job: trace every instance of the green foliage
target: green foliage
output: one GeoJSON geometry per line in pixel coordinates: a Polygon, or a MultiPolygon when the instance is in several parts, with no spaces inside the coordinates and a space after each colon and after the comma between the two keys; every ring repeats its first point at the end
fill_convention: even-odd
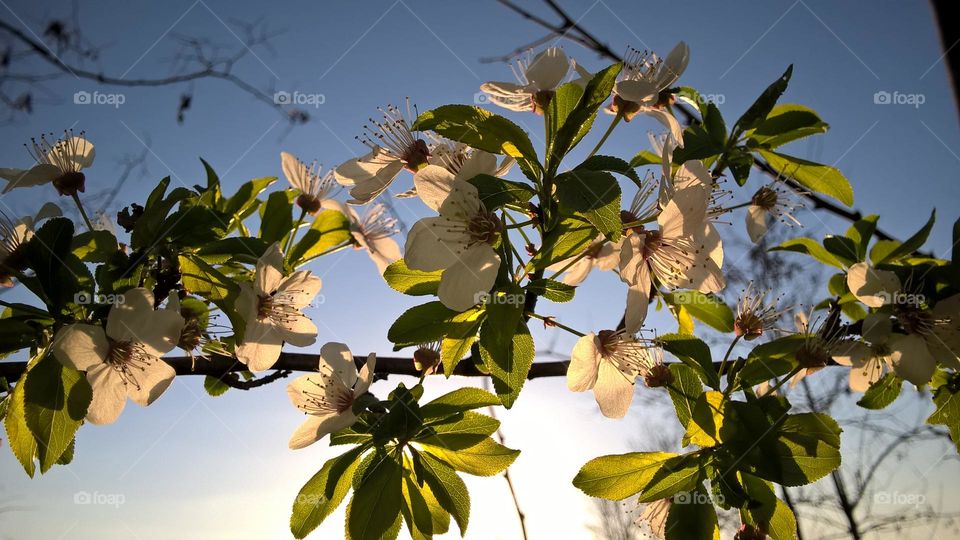
{"type": "Polygon", "coordinates": [[[75,435],[83,420],[92,397],[92,391],[84,376],[77,371],[64,367],[53,356],[48,354],[39,360],[31,369],[27,380],[22,382],[25,388],[24,409],[26,423],[37,442],[37,453],[41,473],[45,473],[57,462],[72,443],[75,435]]]}
{"type": "Polygon", "coordinates": [[[674,306],[681,306],[693,317],[721,332],[732,332],[734,320],[733,314],[729,307],[717,295],[705,294],[695,290],[664,292],[662,296],[667,304],[674,306]]]}
{"type": "Polygon", "coordinates": [[[609,240],[614,242],[620,239],[622,226],[620,218],[621,194],[619,183],[610,173],[585,169],[576,169],[560,175],[556,178],[556,194],[562,209],[567,208],[572,213],[580,213],[601,233],[609,240]]]}
{"type": "Polygon", "coordinates": [[[404,260],[400,259],[387,267],[383,275],[384,279],[391,288],[401,293],[412,296],[436,295],[438,290],[442,271],[427,272],[408,268],[404,260]]]}
{"type": "Polygon", "coordinates": [[[873,383],[863,396],[857,403],[860,406],[867,409],[883,409],[891,404],[899,397],[903,383],[903,380],[893,373],[887,373],[877,381],[873,383]]]}

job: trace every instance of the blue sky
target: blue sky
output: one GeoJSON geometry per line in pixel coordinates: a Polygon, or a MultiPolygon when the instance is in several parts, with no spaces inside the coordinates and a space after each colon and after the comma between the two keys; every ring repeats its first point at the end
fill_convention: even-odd
{"type": "MultiPolygon", "coordinates": [[[[163,175],[188,185],[202,181],[201,155],[219,172],[228,190],[251,178],[279,174],[280,150],[333,166],[364,151],[354,138],[376,107],[410,98],[423,110],[447,103],[472,103],[482,81],[512,79],[506,65],[479,63],[480,57],[501,55],[542,35],[539,29],[493,2],[373,1],[357,3],[289,2],[281,5],[207,0],[199,1],[82,3],[80,18],[87,39],[102,46],[101,69],[130,78],[167,74],[177,35],[203,36],[232,50],[240,44],[225,22],[262,19],[271,29],[284,31],[236,65],[236,72],[259,87],[324,96],[310,123],[287,132],[285,121],[274,111],[222,81],[199,81],[180,88],[102,88],[70,76],[44,84],[36,114],[3,126],[2,166],[28,165],[21,143],[41,132],[84,129],[97,148],[97,161],[88,175],[88,192],[115,182],[121,156],[140,153],[150,141],[149,176],[129,181],[117,200],[135,203],[163,175]],[[123,106],[74,105],[75,91],[122,92],[123,106]],[[193,91],[193,104],[183,125],[176,124],[175,107],[183,89],[193,91]]],[[[720,108],[729,124],[792,62],[795,75],[783,100],[812,106],[832,127],[828,135],[788,146],[789,153],[838,166],[854,185],[857,209],[882,215],[881,226],[904,237],[920,227],[936,205],[940,218],[931,237],[931,249],[944,256],[950,246],[950,228],[957,215],[960,133],[937,34],[927,3],[919,1],[862,3],[817,1],[735,3],[674,2],[668,11],[652,3],[604,1],[564,2],[574,16],[616,51],[630,45],[666,53],[680,39],[691,45],[691,63],[681,82],[724,98],[720,108]],[[922,106],[874,104],[874,94],[881,91],[923,95],[922,106]]],[[[0,452],[0,500],[26,508],[5,516],[2,534],[14,538],[113,538],[208,537],[218,531],[239,538],[283,537],[293,496],[331,452],[322,443],[294,453],[285,446],[300,417],[286,400],[283,384],[209,399],[197,378],[184,377],[148,410],[130,406],[116,425],[81,429],[75,462],[40,479],[27,480],[9,452],[0,452]],[[77,491],[124,497],[121,506],[73,504],[77,491]]],[[[583,461],[600,454],[624,451],[644,436],[639,406],[622,422],[601,418],[590,395],[570,395],[562,380],[532,381],[513,410],[501,413],[508,444],[525,450],[513,469],[533,537],[589,538],[590,504],[569,482],[583,461]]],[[[309,267],[324,278],[323,303],[311,313],[321,330],[317,342],[344,341],[358,353],[391,351],[385,329],[413,300],[391,292],[363,253],[342,251],[309,267]]],[[[592,277],[573,304],[544,308],[578,330],[600,329],[619,320],[624,290],[614,275],[592,277]]],[[[516,538],[515,519],[502,478],[471,481],[475,497],[471,538],[516,538]]],[[[603,152],[628,157],[647,147],[647,132],[658,125],[640,118],[615,132],[603,152]]],[[[0,2],[0,17],[41,33],[40,21],[60,10],[38,2],[0,2]]],[[[804,234],[815,236],[846,230],[844,221],[804,211],[804,234]]],[[[4,196],[3,204],[25,215],[56,195],[35,191],[4,196]]],[[[573,340],[537,331],[538,348],[568,351],[573,340]]],[[[425,212],[419,201],[397,202],[398,217],[410,224],[425,212]]],[[[566,42],[565,51],[593,70],[606,65],[592,54],[566,42]]],[[[539,117],[509,113],[540,144],[539,117]]],[[[479,381],[450,380],[428,384],[429,395],[479,381]]],[[[343,518],[333,516],[316,537],[339,537],[343,518]]],[[[669,318],[656,313],[650,320],[662,333],[674,329],[669,318]]],[[[721,234],[743,236],[741,214],[721,234]]],[[[570,160],[574,165],[600,136],[596,132],[570,160]]],[[[936,474],[956,477],[956,468],[943,464],[936,474]]],[[[409,176],[400,179],[398,190],[409,188],[409,176]]],[[[373,387],[384,394],[394,381],[373,387]]]]}

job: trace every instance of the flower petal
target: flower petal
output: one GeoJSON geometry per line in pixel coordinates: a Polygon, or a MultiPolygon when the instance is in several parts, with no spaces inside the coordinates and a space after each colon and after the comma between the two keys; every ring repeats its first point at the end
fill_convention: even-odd
{"type": "Polygon", "coordinates": [[[289,444],[289,448],[294,449],[300,449],[310,445],[327,435],[341,430],[350,426],[356,422],[357,418],[351,411],[347,411],[339,414],[324,416],[309,416],[296,430],[291,437],[289,444]]]}
{"type": "Polygon", "coordinates": [[[871,308],[878,308],[891,301],[894,294],[900,290],[901,286],[900,280],[893,272],[871,268],[867,263],[861,262],[853,265],[847,271],[847,284],[852,294],[861,302],[871,308]]]}
{"type": "Polygon", "coordinates": [[[683,128],[676,119],[672,113],[666,110],[657,108],[645,108],[643,112],[657,120],[668,129],[674,146],[681,148],[684,146],[683,135],[683,128]]]}
{"type": "Polygon", "coordinates": [[[59,159],[65,159],[71,161],[81,168],[87,168],[92,166],[95,156],[95,152],[93,144],[83,137],[73,137],[57,144],[49,155],[54,158],[50,160],[55,162],[59,159]],[[55,157],[54,153],[60,155],[55,157]]]}
{"type": "Polygon", "coordinates": [[[134,374],[135,384],[129,384],[127,388],[130,398],[139,405],[147,406],[154,402],[171,384],[176,374],[175,370],[167,363],[158,358],[151,358],[141,366],[142,370],[134,374]]]}
{"type": "Polygon", "coordinates": [[[10,168],[0,168],[0,177],[8,181],[2,193],[6,193],[16,188],[29,187],[44,184],[50,182],[61,174],[59,169],[55,166],[50,164],[39,164],[28,170],[10,168]]]}
{"type": "Polygon", "coordinates": [[[281,166],[283,173],[292,187],[302,192],[308,191],[309,181],[309,172],[305,164],[293,155],[287,152],[281,152],[281,166]]]}
{"type": "Polygon", "coordinates": [[[570,362],[567,369],[566,378],[568,389],[575,392],[582,392],[594,387],[597,380],[600,361],[599,347],[600,348],[599,340],[594,333],[590,333],[578,339],[572,351],[570,362]]]}
{"type": "Polygon", "coordinates": [[[498,171],[497,159],[496,156],[483,150],[475,149],[461,166],[456,176],[456,179],[466,181],[471,179],[480,174],[495,175],[498,171]]]}
{"type": "Polygon", "coordinates": [[[321,278],[306,270],[300,270],[283,279],[278,286],[274,295],[274,299],[279,299],[297,309],[303,308],[311,303],[321,288],[322,284],[321,278]]]}
{"type": "Polygon", "coordinates": [[[658,98],[659,90],[655,85],[643,80],[631,79],[626,79],[616,83],[614,87],[614,92],[623,100],[642,105],[650,105],[656,102],[658,98]]]}
{"type": "Polygon", "coordinates": [[[688,64],[690,55],[689,48],[685,42],[681,41],[674,47],[663,62],[661,63],[656,75],[656,83],[661,90],[671,87],[679,78],[685,70],[688,64]]]}
{"type": "Polygon", "coordinates": [[[487,95],[487,99],[494,104],[512,111],[521,112],[525,112],[533,110],[532,94],[527,87],[513,83],[505,82],[488,82],[481,85],[480,89],[487,95]]]}
{"type": "Polygon", "coordinates": [[[495,283],[501,261],[499,257],[489,244],[476,244],[463,253],[458,261],[443,272],[438,290],[439,300],[447,307],[453,310],[462,312],[477,304],[481,300],[480,295],[489,291],[495,283]]]}
{"type": "Polygon", "coordinates": [[[352,186],[359,182],[368,180],[372,178],[390,164],[399,161],[393,157],[378,146],[374,148],[366,155],[346,161],[334,170],[335,179],[342,185],[347,186],[352,186]]]}
{"type": "Polygon", "coordinates": [[[597,381],[593,388],[596,400],[603,415],[609,418],[623,418],[629,410],[634,394],[634,384],[610,362],[604,360],[600,362],[597,381]]]}
{"type": "Polygon", "coordinates": [[[462,222],[444,217],[432,217],[419,220],[411,228],[407,236],[404,254],[404,258],[408,268],[425,271],[434,271],[448,268],[458,261],[459,251],[465,248],[469,240],[469,236],[462,222]]]}
{"type": "Polygon", "coordinates": [[[570,68],[570,62],[561,47],[550,47],[537,55],[526,69],[525,74],[529,84],[539,90],[554,90],[566,76],[570,68]]]}
{"type": "Polygon", "coordinates": [[[244,335],[244,341],[236,347],[235,354],[238,360],[248,366],[249,370],[256,373],[269,369],[275,364],[280,355],[283,339],[282,333],[271,324],[266,322],[261,322],[255,318],[247,322],[244,335]]]}
{"type": "Polygon", "coordinates": [[[756,205],[749,205],[745,218],[746,227],[749,237],[754,244],[759,243],[760,239],[765,235],[768,229],[767,222],[768,212],[761,207],[756,205]]]}
{"type": "Polygon", "coordinates": [[[402,257],[399,246],[393,238],[387,237],[380,237],[367,242],[367,250],[370,257],[377,267],[380,274],[382,275],[388,266],[402,257]]]}
{"type": "Polygon", "coordinates": [[[427,165],[414,175],[414,183],[416,187],[416,193],[425,204],[433,210],[438,211],[443,202],[450,193],[454,179],[454,175],[445,168],[437,165],[427,165]]]}
{"type": "Polygon", "coordinates": [[[51,348],[52,353],[63,365],[79,371],[85,371],[104,362],[109,352],[109,344],[103,329],[98,326],[87,324],[70,324],[57,332],[51,348]]]}
{"type": "Polygon", "coordinates": [[[306,347],[315,343],[318,331],[316,326],[310,318],[300,313],[289,314],[282,326],[274,324],[274,327],[279,331],[282,340],[296,347],[306,347]]]}
{"type": "Polygon", "coordinates": [[[256,266],[255,281],[256,293],[259,295],[269,295],[276,291],[280,284],[283,278],[283,264],[284,256],[277,241],[270,246],[258,260],[256,266]]]}
{"type": "MultiPolygon", "coordinates": [[[[328,369],[333,373],[348,387],[352,387],[356,384],[358,376],[357,370],[353,355],[349,348],[346,344],[335,342],[330,342],[325,344],[321,347],[319,368],[322,374],[328,369]]],[[[368,366],[370,361],[368,357],[368,366]]]]}
{"type": "Polygon", "coordinates": [[[375,175],[368,179],[360,179],[356,180],[354,187],[350,189],[350,196],[353,198],[346,202],[353,205],[365,204],[373,200],[386,190],[403,168],[404,164],[398,160],[393,160],[385,166],[375,175]]]}
{"type": "Polygon", "coordinates": [[[87,379],[92,389],[92,399],[87,410],[86,419],[92,423],[100,425],[114,423],[124,409],[127,397],[126,386],[117,371],[105,364],[100,364],[90,368],[87,372],[87,379]]]}
{"type": "Polygon", "coordinates": [[[928,383],[933,375],[936,368],[936,361],[929,351],[925,341],[920,335],[896,335],[887,341],[891,350],[890,361],[896,373],[904,379],[918,386],[928,383]]]}
{"type": "Polygon", "coordinates": [[[362,368],[359,374],[359,377],[354,390],[354,397],[359,396],[367,392],[372,383],[376,365],[376,357],[375,353],[370,353],[365,364],[362,368]]]}

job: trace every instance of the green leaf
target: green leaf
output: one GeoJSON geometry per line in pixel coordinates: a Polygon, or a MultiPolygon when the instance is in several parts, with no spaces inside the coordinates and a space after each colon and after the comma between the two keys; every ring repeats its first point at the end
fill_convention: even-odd
{"type": "Polygon", "coordinates": [[[850,239],[857,248],[855,260],[862,261],[866,258],[869,243],[876,229],[877,223],[880,216],[873,214],[858,220],[850,226],[846,232],[846,237],[850,239]]]}
{"type": "Polygon", "coordinates": [[[750,500],[746,508],[741,510],[746,522],[754,527],[764,524],[768,534],[772,540],[795,540],[797,536],[797,525],[795,516],[788,506],[782,501],[777,498],[770,483],[745,473],[740,473],[742,484],[750,500]]]}
{"type": "Polygon", "coordinates": [[[542,278],[530,281],[524,289],[529,292],[545,298],[554,302],[562,303],[572,301],[577,287],[551,279],[542,278]]]}
{"type": "Polygon", "coordinates": [[[578,215],[566,217],[559,222],[557,226],[547,233],[543,243],[544,248],[530,260],[534,269],[544,269],[555,263],[575,256],[590,246],[598,234],[597,230],[589,221],[578,215]]]}
{"type": "Polygon", "coordinates": [[[829,125],[821,120],[815,111],[802,105],[794,104],[780,104],[773,108],[763,121],[753,130],[745,134],[754,144],[773,149],[793,141],[813,135],[824,133],[829,129],[829,125]]]}
{"type": "Polygon", "coordinates": [[[547,124],[548,134],[547,145],[549,146],[555,138],[558,131],[570,114],[576,107],[580,100],[584,92],[584,88],[574,82],[569,82],[557,88],[547,107],[547,113],[544,117],[547,124]]]}
{"type": "Polygon", "coordinates": [[[829,266],[833,266],[837,268],[844,269],[845,267],[841,261],[824,248],[821,244],[810,238],[802,237],[786,240],[778,246],[769,249],[772,251],[790,251],[804,254],[812,257],[818,261],[829,266]]]}
{"type": "Polygon", "coordinates": [[[766,150],[760,149],[759,153],[768,163],[775,170],[784,176],[794,180],[811,191],[823,194],[832,197],[848,206],[852,206],[854,201],[853,190],[848,181],[840,171],[834,167],[766,150]]]}
{"type": "Polygon", "coordinates": [[[706,294],[693,290],[683,290],[663,294],[664,300],[671,305],[682,306],[695,318],[722,332],[733,332],[734,317],[731,310],[717,295],[706,294]]]}
{"type": "Polygon", "coordinates": [[[323,466],[301,489],[294,502],[290,523],[291,531],[295,538],[303,539],[339,506],[352,484],[353,477],[359,464],[359,456],[367,449],[361,446],[350,450],[343,454],[327,461],[323,466]],[[336,470],[335,476],[330,474],[336,470]]]}
{"type": "Polygon", "coordinates": [[[92,231],[87,231],[77,234],[72,241],[72,251],[81,261],[89,263],[104,263],[119,249],[117,240],[110,231],[102,230],[96,230],[92,231]]]}
{"type": "MultiPolygon", "coordinates": [[[[204,388],[208,395],[212,397],[217,397],[222,395],[230,389],[230,386],[223,382],[223,379],[207,375],[204,378],[204,388]]],[[[230,376],[230,374],[226,374],[225,376],[230,376]]]]}
{"type": "Polygon", "coordinates": [[[404,476],[402,484],[403,505],[401,508],[401,512],[413,540],[432,540],[434,520],[428,503],[416,482],[409,474],[404,476]]]}
{"type": "Polygon", "coordinates": [[[92,390],[83,374],[75,370],[63,367],[52,354],[48,354],[33,366],[25,384],[25,416],[27,424],[37,441],[41,473],[46,472],[58,461],[72,441],[85,416],[92,397],[92,390]]]}
{"type": "Polygon", "coordinates": [[[917,232],[879,260],[874,263],[879,264],[896,260],[912,255],[916,251],[920,249],[926,241],[934,225],[936,216],[936,210],[934,209],[925,225],[917,232]]]}
{"type": "Polygon", "coordinates": [[[674,405],[677,417],[682,427],[686,427],[692,418],[697,401],[703,393],[701,382],[694,370],[686,365],[678,363],[669,364],[669,369],[675,381],[667,388],[674,405]]]}
{"type": "Polygon", "coordinates": [[[449,321],[446,334],[441,343],[441,359],[446,377],[452,375],[457,364],[469,351],[478,338],[478,333],[486,317],[486,311],[480,308],[474,308],[455,315],[449,321]]]}
{"type": "Polygon", "coordinates": [[[562,126],[558,129],[552,140],[548,150],[547,167],[549,174],[557,172],[560,163],[565,155],[576,146],[590,128],[599,109],[609,97],[622,67],[622,63],[616,63],[596,73],[587,84],[579,101],[576,106],[565,119],[562,126]]]}
{"type": "Polygon", "coordinates": [[[960,396],[960,392],[955,392],[952,384],[944,384],[937,389],[933,397],[933,402],[936,409],[926,420],[926,424],[940,424],[946,426],[950,433],[950,437],[960,452],[960,396]]]}
{"type": "MultiPolygon", "coordinates": [[[[797,486],[812,483],[839,467],[841,460],[840,450],[840,428],[834,420],[825,414],[815,413],[787,415],[782,422],[772,424],[774,429],[766,428],[758,440],[754,434],[749,441],[742,441],[742,445],[748,448],[743,459],[738,466],[743,471],[785,486],[797,486]]],[[[744,426],[748,432],[757,426],[744,426]]],[[[744,405],[738,404],[740,411],[744,405]]]]}
{"type": "Polygon", "coordinates": [[[294,266],[298,266],[321,255],[326,252],[353,239],[350,229],[350,221],[344,214],[335,210],[325,210],[315,216],[310,226],[298,241],[292,246],[288,255],[289,260],[293,262],[294,266]]]}
{"type": "Polygon", "coordinates": [[[601,155],[593,155],[577,166],[574,170],[580,170],[603,171],[620,174],[630,179],[640,188],[644,188],[644,182],[635,170],[636,165],[627,162],[617,157],[601,155]]]}
{"type": "Polygon", "coordinates": [[[402,485],[403,471],[399,462],[386,451],[379,450],[365,459],[354,479],[354,493],[347,509],[347,532],[350,540],[381,540],[385,538],[397,538],[402,500],[402,485]]]}
{"type": "Polygon", "coordinates": [[[782,75],[767,88],[737,121],[733,129],[732,137],[738,137],[740,133],[755,128],[768,118],[777,102],[786,89],[792,74],[793,65],[791,64],[782,75]]]}
{"type": "Polygon", "coordinates": [[[431,490],[440,506],[452,515],[457,523],[462,536],[466,532],[470,514],[470,498],[465,484],[451,466],[426,452],[415,452],[414,457],[418,475],[431,490]]]}
{"type": "Polygon", "coordinates": [[[665,540],[712,540],[720,538],[718,520],[715,508],[709,496],[702,486],[698,486],[695,490],[675,496],[672,504],[670,505],[665,528],[665,540]]]}
{"type": "Polygon", "coordinates": [[[501,472],[510,466],[519,454],[520,450],[513,450],[502,445],[487,437],[480,443],[468,448],[455,450],[430,445],[422,444],[425,451],[447,464],[455,470],[478,476],[490,476],[501,472]]]}
{"type": "Polygon", "coordinates": [[[259,237],[268,245],[281,240],[293,229],[292,205],[287,191],[279,191],[270,194],[264,207],[261,221],[259,237]]]}
{"type": "Polygon", "coordinates": [[[62,307],[74,300],[73,296],[78,290],[78,276],[66,260],[72,256],[71,250],[74,228],[72,221],[66,218],[53,218],[45,222],[26,245],[26,253],[30,268],[34,270],[36,278],[45,296],[44,300],[51,313],[59,313],[62,307]]]}
{"type": "MultiPolygon", "coordinates": [[[[488,369],[496,392],[505,408],[511,408],[516,400],[525,382],[535,356],[534,342],[525,322],[521,320],[513,324],[512,331],[508,321],[516,319],[505,316],[497,323],[491,323],[492,317],[488,317],[481,331],[479,349],[485,365],[488,369]]],[[[522,305],[518,311],[522,314],[522,305]]]]}
{"type": "Polygon", "coordinates": [[[693,125],[686,128],[683,133],[684,147],[674,149],[673,160],[674,163],[683,163],[690,160],[704,160],[719,155],[724,152],[725,148],[722,144],[718,144],[717,140],[701,125],[693,125]]]}
{"type": "Polygon", "coordinates": [[[525,208],[527,202],[535,195],[535,191],[528,184],[509,180],[490,175],[480,174],[467,181],[477,188],[480,199],[489,212],[508,204],[525,208]]]}
{"type": "Polygon", "coordinates": [[[854,264],[857,260],[857,255],[858,249],[855,243],[850,239],[844,236],[825,235],[823,242],[824,248],[847,266],[854,264]]]}
{"type": "Polygon", "coordinates": [[[649,165],[660,165],[662,162],[662,158],[650,151],[646,150],[642,150],[633,157],[630,162],[630,166],[635,168],[637,167],[649,165]]]}
{"type": "Polygon", "coordinates": [[[500,427],[500,422],[493,418],[476,412],[466,411],[445,421],[431,424],[423,429],[413,440],[425,444],[447,448],[451,450],[458,450],[468,448],[480,443],[494,433],[500,427]]]}
{"type": "Polygon", "coordinates": [[[418,345],[442,340],[448,329],[447,322],[458,313],[446,307],[440,301],[434,301],[411,308],[402,314],[393,324],[388,331],[388,339],[398,348],[414,345],[418,345]]]}
{"type": "Polygon", "coordinates": [[[618,241],[622,232],[622,223],[620,218],[621,192],[618,181],[609,172],[575,169],[559,175],[556,179],[556,194],[561,206],[582,214],[610,241],[618,241]]]}
{"type": "Polygon", "coordinates": [[[895,373],[888,373],[872,384],[857,403],[861,407],[868,409],[878,410],[886,407],[893,403],[900,394],[903,382],[895,373]]]}
{"type": "Polygon", "coordinates": [[[747,361],[743,368],[737,373],[737,379],[741,386],[747,386],[770,380],[775,377],[779,377],[787,374],[796,366],[795,353],[807,340],[807,336],[803,334],[799,334],[782,337],[756,346],[748,355],[747,361]]]}
{"type": "Polygon", "coordinates": [[[29,324],[19,320],[4,318],[0,324],[0,354],[7,353],[29,347],[36,342],[38,334],[38,330],[29,324]]]}
{"type": "Polygon", "coordinates": [[[719,376],[713,364],[709,346],[700,339],[690,335],[676,334],[666,334],[658,337],[658,341],[665,350],[671,353],[679,359],[687,366],[693,369],[703,382],[711,388],[719,389],[720,381],[719,376]]]}
{"type": "Polygon", "coordinates": [[[894,252],[901,244],[899,241],[893,240],[877,240],[870,250],[870,261],[875,266],[888,259],[890,254],[894,252]]]}
{"type": "Polygon", "coordinates": [[[425,419],[447,417],[463,411],[501,404],[500,400],[494,395],[482,389],[471,387],[464,387],[443,395],[421,406],[421,413],[425,419]]]}
{"type": "Polygon", "coordinates": [[[437,295],[442,270],[430,272],[415,270],[408,268],[404,260],[400,259],[388,266],[385,270],[383,276],[389,286],[399,292],[410,296],[437,295]]]}
{"type": "Polygon", "coordinates": [[[234,195],[221,201],[217,209],[230,216],[229,231],[237,228],[245,217],[251,214],[259,203],[257,198],[263,191],[278,179],[275,177],[264,177],[251,180],[243,184],[234,195]]]}
{"type": "Polygon", "coordinates": [[[491,153],[508,155],[516,159],[524,173],[533,180],[539,178],[541,170],[535,150],[526,133],[518,126],[505,118],[475,106],[459,105],[445,105],[421,114],[413,124],[412,129],[423,131],[431,130],[442,136],[491,153]]]}
{"type": "Polygon", "coordinates": [[[195,255],[180,255],[179,262],[183,285],[190,292],[212,301],[220,301],[234,298],[239,292],[239,286],[231,279],[218,270],[195,255]]]}
{"type": "Polygon", "coordinates": [[[38,452],[37,443],[26,422],[25,399],[25,384],[29,377],[29,370],[21,376],[19,381],[6,401],[8,405],[4,423],[7,435],[7,442],[16,458],[29,476],[33,477],[36,467],[35,460],[38,452]]]}
{"type": "Polygon", "coordinates": [[[584,465],[573,480],[574,485],[589,495],[612,500],[622,500],[640,492],[639,502],[647,502],[668,497],[678,492],[692,489],[696,484],[700,466],[698,460],[686,456],[662,452],[636,452],[627,454],[603,456],[593,459],[584,465]]]}
{"type": "Polygon", "coordinates": [[[262,239],[251,237],[230,237],[207,243],[197,250],[197,254],[208,260],[214,260],[221,262],[234,258],[243,262],[254,264],[264,253],[270,245],[262,239]]]}

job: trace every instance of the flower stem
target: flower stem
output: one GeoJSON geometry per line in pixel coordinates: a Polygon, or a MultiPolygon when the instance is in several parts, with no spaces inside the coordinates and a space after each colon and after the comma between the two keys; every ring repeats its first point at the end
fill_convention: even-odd
{"type": "Polygon", "coordinates": [[[772,387],[767,390],[763,395],[765,396],[772,395],[783,386],[786,382],[790,380],[803,368],[798,366],[780,380],[772,387]]]}
{"type": "Polygon", "coordinates": [[[555,321],[553,317],[542,316],[531,311],[527,311],[525,314],[530,317],[536,318],[545,322],[545,326],[553,326],[559,328],[579,337],[585,336],[585,334],[555,321]]]}
{"type": "Polygon", "coordinates": [[[586,159],[588,159],[597,153],[602,146],[606,141],[615,128],[623,118],[622,114],[617,113],[600,140],[590,153],[588,155],[586,159]]]}
{"type": "Polygon", "coordinates": [[[586,256],[593,251],[593,245],[584,250],[579,254],[570,260],[570,261],[557,271],[551,275],[548,279],[554,279],[566,271],[582,258],[586,256]]]}
{"type": "Polygon", "coordinates": [[[88,216],[85,211],[85,210],[77,193],[73,193],[72,197],[89,231],[93,231],[94,227],[88,216]]]}
{"type": "Polygon", "coordinates": [[[300,214],[296,224],[291,231],[284,248],[284,253],[289,255],[289,251],[292,245],[297,232],[302,224],[306,214],[306,210],[302,208],[300,214]]]}
{"type": "MultiPolygon", "coordinates": [[[[731,342],[721,362],[718,372],[721,376],[725,372],[730,356],[735,346],[740,341],[741,336],[737,335],[731,342]]],[[[728,373],[727,378],[727,385],[723,394],[723,400],[726,401],[732,392],[734,382],[728,373]]]]}

